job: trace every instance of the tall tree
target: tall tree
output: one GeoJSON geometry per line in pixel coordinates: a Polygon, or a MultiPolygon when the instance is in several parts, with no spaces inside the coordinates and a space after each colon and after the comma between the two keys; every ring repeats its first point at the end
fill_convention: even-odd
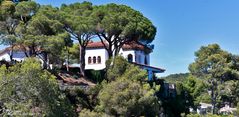
{"type": "MultiPolygon", "coordinates": [[[[1,5],[1,13],[0,23],[2,24],[0,28],[1,28],[1,31],[0,31],[2,34],[1,39],[1,43],[6,45],[10,45],[12,47],[11,51],[13,51],[13,49],[16,44],[21,46],[22,49],[25,50],[26,57],[27,55],[26,48],[22,45],[21,40],[25,39],[24,34],[26,32],[26,28],[28,24],[31,19],[35,14],[36,13],[39,6],[37,3],[30,1],[26,1],[20,2],[19,0],[16,4],[16,2],[8,1],[4,1],[1,5]]],[[[13,52],[10,52],[10,57],[12,61],[13,52]]]]}
{"type": "Polygon", "coordinates": [[[192,74],[198,78],[201,78],[207,81],[209,87],[208,91],[210,91],[212,106],[213,104],[213,113],[216,113],[216,110],[219,105],[219,104],[218,100],[221,95],[223,90],[219,90],[219,89],[221,85],[225,85],[225,82],[227,82],[231,80],[238,80],[239,76],[238,68],[238,56],[234,55],[231,54],[221,49],[219,45],[215,44],[213,44],[206,46],[202,46],[195,54],[196,58],[194,63],[190,64],[189,69],[192,74]]]}
{"type": "Polygon", "coordinates": [[[16,33],[16,28],[18,24],[18,20],[16,19],[14,15],[15,9],[15,3],[11,1],[2,1],[0,5],[0,38],[1,44],[8,45],[12,46],[10,54],[10,58],[12,61],[13,51],[12,53],[14,45],[16,42],[16,37],[15,39],[16,33]]]}
{"type": "MultiPolygon", "coordinates": [[[[70,35],[63,30],[64,25],[60,22],[62,18],[61,14],[59,13],[59,9],[55,8],[51,6],[41,6],[37,13],[32,18],[28,24],[25,32],[23,32],[23,33],[25,37],[23,41],[24,45],[27,45],[30,49],[30,56],[35,56],[40,54],[43,52],[47,53],[50,57],[53,62],[59,62],[61,61],[57,58],[60,58],[61,53],[65,46],[67,46],[71,44],[66,44],[66,42],[72,43],[73,42],[68,40],[70,40],[70,35]]],[[[46,61],[45,57],[43,60],[46,61]]]]}
{"type": "Polygon", "coordinates": [[[94,36],[94,32],[95,27],[93,19],[91,16],[91,15],[93,8],[92,3],[88,2],[84,2],[82,3],[76,3],[68,5],[62,5],[61,8],[62,13],[65,19],[63,23],[64,23],[64,29],[70,34],[72,39],[77,40],[79,44],[79,54],[80,72],[83,76],[85,76],[85,72],[84,74],[85,68],[85,51],[86,47],[89,42],[94,36]]]}
{"type": "Polygon", "coordinates": [[[16,9],[15,15],[19,21],[19,23],[17,27],[16,32],[17,44],[21,46],[21,48],[25,51],[25,55],[28,57],[29,56],[33,56],[32,52],[33,50],[33,48],[31,46],[25,45],[24,41],[25,41],[27,37],[26,32],[27,34],[27,28],[34,15],[36,14],[40,6],[36,3],[32,1],[22,1],[24,2],[20,2],[17,4],[15,9],[16,9]],[[27,52],[27,47],[30,50],[28,51],[27,52]]]}
{"type": "Polygon", "coordinates": [[[94,11],[93,16],[97,25],[96,26],[96,34],[100,39],[108,53],[109,57],[116,56],[119,52],[121,48],[124,44],[134,40],[135,41],[139,41],[147,43],[149,43],[153,41],[156,33],[156,29],[154,25],[152,24],[150,20],[143,16],[140,12],[133,9],[127,6],[114,4],[112,3],[113,4],[102,5],[94,7],[94,11]],[[108,43],[106,44],[104,43],[104,39],[108,43]]]}

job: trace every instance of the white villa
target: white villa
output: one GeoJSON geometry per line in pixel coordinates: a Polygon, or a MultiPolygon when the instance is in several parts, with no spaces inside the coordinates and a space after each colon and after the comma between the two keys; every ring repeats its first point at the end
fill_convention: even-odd
{"type": "MultiPolygon", "coordinates": [[[[151,80],[153,79],[154,73],[161,73],[165,71],[164,69],[159,68],[151,66],[150,65],[150,53],[151,53],[153,49],[146,46],[140,43],[134,42],[130,42],[132,43],[124,44],[123,46],[119,53],[119,55],[123,56],[126,59],[130,62],[141,67],[143,69],[147,70],[148,74],[148,79],[151,80]]],[[[86,64],[85,69],[88,70],[92,69],[95,70],[101,70],[105,68],[106,67],[105,63],[109,58],[106,49],[104,48],[104,44],[101,42],[93,42],[93,41],[89,43],[86,49],[85,62],[86,64]]],[[[107,46],[107,44],[105,41],[105,45],[107,46]]]]}
{"type": "MultiPolygon", "coordinates": [[[[150,65],[150,53],[151,53],[153,49],[142,44],[137,42],[130,42],[132,43],[124,44],[123,46],[119,53],[119,55],[123,56],[126,59],[131,63],[136,65],[143,69],[147,70],[148,74],[148,81],[153,80],[154,76],[154,73],[161,73],[165,71],[164,69],[159,68],[151,66],[150,65]]],[[[85,69],[88,70],[100,70],[105,69],[106,65],[105,66],[105,62],[109,59],[108,54],[102,42],[95,42],[91,41],[88,45],[86,49],[85,62],[86,64],[85,69]]],[[[11,52],[14,52],[13,53],[13,60],[18,61],[18,62],[23,61],[26,57],[25,53],[24,52],[20,46],[18,47],[16,46],[13,51],[12,51],[11,51],[11,47],[5,48],[4,50],[0,51],[0,61],[3,60],[10,62],[10,58],[11,52]]],[[[40,54],[37,56],[42,63],[44,63],[42,57],[43,59],[44,55],[40,54]]],[[[80,65],[78,64],[71,64],[70,67],[77,67],[80,65]]],[[[107,46],[107,44],[105,41],[105,45],[107,46]]]]}

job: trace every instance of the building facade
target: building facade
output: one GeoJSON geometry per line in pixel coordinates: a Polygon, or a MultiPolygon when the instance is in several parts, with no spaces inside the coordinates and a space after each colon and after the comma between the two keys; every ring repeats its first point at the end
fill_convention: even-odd
{"type": "MultiPolygon", "coordinates": [[[[147,71],[149,80],[153,80],[155,72],[156,73],[161,73],[165,71],[166,70],[156,67],[150,66],[150,53],[151,53],[153,49],[142,44],[137,42],[132,42],[130,43],[124,44],[119,52],[119,55],[123,56],[126,60],[133,64],[134,64],[147,71]]],[[[105,41],[104,43],[100,42],[94,42],[92,41],[87,45],[85,59],[85,69],[88,70],[102,70],[106,68],[106,62],[109,58],[108,54],[105,48],[104,44],[107,46],[108,45],[105,41]]],[[[12,59],[19,62],[24,61],[26,57],[26,52],[29,52],[21,49],[20,47],[16,46],[14,50],[13,51],[11,47],[6,48],[0,52],[0,61],[3,60],[8,62],[12,61],[11,60],[10,56],[12,55],[12,59]]],[[[45,64],[49,64],[49,60],[44,61],[47,55],[46,53],[41,53],[36,56],[41,61],[43,66],[45,66],[45,64]]],[[[80,65],[78,64],[72,64],[68,66],[78,67],[80,65]]]]}
{"type": "MultiPolygon", "coordinates": [[[[20,46],[16,45],[12,48],[13,47],[8,47],[4,49],[1,51],[0,52],[0,61],[12,62],[11,59],[11,54],[12,56],[12,60],[15,62],[21,62],[23,61],[27,58],[26,54],[30,55],[29,54],[29,48],[28,50],[27,48],[25,52],[20,46]]],[[[36,56],[42,64],[42,66],[45,66],[46,63],[47,65],[49,61],[48,61],[47,55],[46,53],[42,52],[36,55],[36,56]],[[46,61],[45,59],[46,59],[47,59],[46,61]],[[44,59],[45,61],[44,63],[44,59]]]]}
{"type": "MultiPolygon", "coordinates": [[[[149,80],[153,80],[154,74],[157,73],[161,73],[165,71],[164,69],[159,68],[151,66],[150,65],[150,53],[152,52],[152,48],[150,48],[140,43],[135,42],[131,42],[123,45],[121,51],[120,49],[119,55],[123,56],[123,57],[131,63],[136,65],[143,69],[147,70],[149,80]]],[[[93,70],[100,70],[105,69],[106,65],[105,64],[106,62],[109,58],[108,54],[105,48],[104,44],[107,46],[107,42],[101,43],[103,42],[90,42],[87,47],[86,49],[85,62],[86,64],[85,69],[88,70],[92,69],[93,70]]]]}

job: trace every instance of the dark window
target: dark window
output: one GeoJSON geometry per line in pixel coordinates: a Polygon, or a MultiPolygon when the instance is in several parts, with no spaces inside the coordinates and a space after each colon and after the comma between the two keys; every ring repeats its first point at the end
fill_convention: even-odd
{"type": "Polygon", "coordinates": [[[97,63],[100,64],[101,62],[101,57],[99,55],[97,58],[97,63]]]}
{"type": "Polygon", "coordinates": [[[94,55],[93,60],[94,65],[96,62],[96,57],[94,55]]]}
{"type": "Polygon", "coordinates": [[[131,54],[129,54],[127,58],[128,58],[128,62],[133,62],[133,55],[131,54]]]}
{"type": "Polygon", "coordinates": [[[91,64],[92,60],[91,62],[91,57],[88,57],[88,64],[91,64]]]}
{"type": "Polygon", "coordinates": [[[144,60],[146,61],[144,61],[145,65],[148,65],[147,58],[147,57],[146,55],[144,60]]]}

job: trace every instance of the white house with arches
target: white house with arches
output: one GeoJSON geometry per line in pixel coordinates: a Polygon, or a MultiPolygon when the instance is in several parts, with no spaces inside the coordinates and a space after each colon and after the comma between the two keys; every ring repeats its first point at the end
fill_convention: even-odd
{"type": "MultiPolygon", "coordinates": [[[[147,70],[149,80],[152,80],[153,78],[154,73],[161,73],[165,71],[164,69],[159,68],[151,66],[150,65],[150,53],[151,53],[153,49],[146,46],[140,43],[136,42],[130,42],[132,43],[125,44],[123,45],[121,51],[120,49],[119,55],[123,56],[126,59],[133,64],[137,65],[143,69],[147,70]]],[[[90,42],[87,47],[86,49],[85,62],[86,64],[85,69],[88,70],[92,69],[93,70],[101,70],[105,68],[106,67],[105,62],[109,59],[108,54],[105,48],[104,49],[104,44],[101,42],[90,42]]],[[[107,44],[105,41],[105,45],[107,46],[107,44]]]]}
{"type": "MultiPolygon", "coordinates": [[[[154,76],[154,73],[161,73],[165,71],[166,70],[156,67],[150,66],[150,53],[152,53],[153,49],[140,43],[136,42],[130,42],[132,43],[125,44],[123,45],[121,50],[120,50],[119,54],[129,61],[129,62],[138,66],[143,69],[147,70],[149,80],[152,80],[154,76]]],[[[87,45],[85,59],[85,69],[88,70],[101,70],[106,68],[105,62],[109,59],[108,53],[104,47],[104,44],[101,42],[94,42],[92,41],[87,45]]],[[[13,52],[13,60],[18,61],[24,61],[26,57],[25,53],[24,52],[20,47],[21,46],[16,46],[13,51],[11,51],[11,47],[5,48],[4,50],[0,51],[0,60],[10,61],[10,53],[13,52]]],[[[44,58],[45,53],[42,53],[37,56],[42,63],[44,63],[42,58],[44,58]]],[[[79,64],[71,64],[70,67],[79,67],[79,64]]],[[[107,46],[108,45],[105,41],[105,45],[107,46]]]]}

